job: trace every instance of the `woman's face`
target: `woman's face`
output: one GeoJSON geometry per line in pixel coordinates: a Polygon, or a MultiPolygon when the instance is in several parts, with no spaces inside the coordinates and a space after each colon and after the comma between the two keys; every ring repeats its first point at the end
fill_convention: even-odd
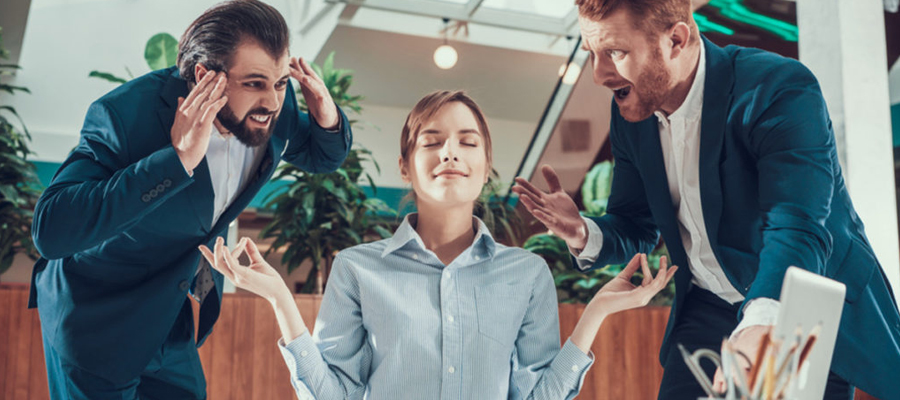
{"type": "Polygon", "coordinates": [[[473,204],[478,198],[488,178],[489,170],[484,144],[483,133],[479,131],[479,125],[472,111],[461,102],[450,102],[437,111],[433,117],[425,123],[420,131],[406,162],[401,158],[400,163],[401,174],[404,181],[411,184],[416,196],[418,205],[422,203],[439,206],[451,206],[463,204],[473,204]]]}

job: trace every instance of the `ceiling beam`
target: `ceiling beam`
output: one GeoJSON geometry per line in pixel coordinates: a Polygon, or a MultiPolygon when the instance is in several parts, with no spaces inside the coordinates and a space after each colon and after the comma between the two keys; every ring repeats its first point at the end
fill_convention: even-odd
{"type": "Polygon", "coordinates": [[[330,3],[341,3],[382,10],[438,18],[449,18],[453,20],[462,21],[483,25],[523,31],[556,35],[570,35],[569,31],[563,18],[554,18],[510,12],[488,8],[480,8],[481,0],[475,0],[465,4],[459,4],[435,2],[424,2],[416,0],[325,0],[330,3]],[[473,10],[469,10],[469,6],[476,2],[480,5],[473,10]]]}

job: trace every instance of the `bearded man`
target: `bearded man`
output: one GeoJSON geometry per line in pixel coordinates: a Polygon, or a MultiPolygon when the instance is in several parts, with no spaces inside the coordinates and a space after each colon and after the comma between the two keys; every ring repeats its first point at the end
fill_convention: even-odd
{"type": "Polygon", "coordinates": [[[153,72],[126,83],[90,105],[77,147],[67,158],[36,205],[33,227],[34,242],[42,257],[34,268],[30,306],[39,310],[50,389],[52,399],[206,399],[206,385],[197,350],[214,326],[221,305],[223,277],[203,260],[197,246],[211,246],[267,182],[282,159],[310,172],[328,172],[339,168],[353,143],[349,123],[307,62],[289,57],[289,30],[279,11],[257,0],[234,0],[212,6],[189,26],[179,42],[177,66],[153,72]],[[298,80],[310,114],[299,111],[290,78],[298,80]],[[199,321],[195,339],[192,302],[199,302],[199,321]]]}

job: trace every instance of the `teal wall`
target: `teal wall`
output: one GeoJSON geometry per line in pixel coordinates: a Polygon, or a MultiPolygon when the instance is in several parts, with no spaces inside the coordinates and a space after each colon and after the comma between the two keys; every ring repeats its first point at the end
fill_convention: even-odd
{"type": "Polygon", "coordinates": [[[891,106],[891,114],[893,137],[893,147],[900,147],[900,102],[891,106]]]}

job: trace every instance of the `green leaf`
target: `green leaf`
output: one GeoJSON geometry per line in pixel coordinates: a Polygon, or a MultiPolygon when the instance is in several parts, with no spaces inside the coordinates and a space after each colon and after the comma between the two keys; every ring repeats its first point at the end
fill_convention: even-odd
{"type": "Polygon", "coordinates": [[[173,36],[167,33],[158,33],[149,39],[146,45],[145,50],[144,57],[151,70],[157,70],[170,67],[176,64],[178,42],[173,36]]]}
{"type": "Polygon", "coordinates": [[[123,78],[118,77],[110,73],[97,71],[98,70],[94,70],[89,73],[89,77],[92,77],[106,80],[112,83],[122,84],[127,82],[127,80],[123,78]]]}

